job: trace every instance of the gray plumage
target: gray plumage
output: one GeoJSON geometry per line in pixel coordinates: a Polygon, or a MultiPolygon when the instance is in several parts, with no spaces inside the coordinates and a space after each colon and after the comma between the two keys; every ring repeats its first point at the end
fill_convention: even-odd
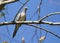
{"type": "MultiPolygon", "coordinates": [[[[19,13],[16,18],[16,21],[25,21],[26,19],[26,14],[27,8],[23,8],[25,9],[21,12],[23,13],[19,13]]],[[[16,24],[15,27],[15,29],[13,33],[13,38],[14,38],[19,28],[22,24],[16,24]]]]}

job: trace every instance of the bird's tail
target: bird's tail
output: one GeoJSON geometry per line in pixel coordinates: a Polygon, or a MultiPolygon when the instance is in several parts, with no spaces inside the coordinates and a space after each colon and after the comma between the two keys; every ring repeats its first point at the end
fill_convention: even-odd
{"type": "Polygon", "coordinates": [[[18,30],[21,25],[19,24],[18,23],[15,27],[15,30],[14,30],[12,38],[14,38],[18,30]]]}
{"type": "Polygon", "coordinates": [[[13,33],[13,36],[12,37],[14,38],[16,34],[17,30],[16,28],[13,33]]]}

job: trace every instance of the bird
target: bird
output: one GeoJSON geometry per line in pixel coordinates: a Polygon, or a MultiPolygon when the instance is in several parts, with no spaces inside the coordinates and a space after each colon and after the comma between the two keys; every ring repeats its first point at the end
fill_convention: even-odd
{"type": "Polygon", "coordinates": [[[46,36],[44,35],[45,36],[41,36],[39,39],[40,42],[43,42],[46,36]]]}
{"type": "MultiPolygon", "coordinates": [[[[25,7],[23,11],[17,15],[15,22],[16,21],[26,21],[26,15],[27,7],[25,7]]],[[[15,29],[13,33],[13,38],[14,38],[19,28],[19,26],[20,28],[22,24],[16,24],[15,27],[15,29]]]]}

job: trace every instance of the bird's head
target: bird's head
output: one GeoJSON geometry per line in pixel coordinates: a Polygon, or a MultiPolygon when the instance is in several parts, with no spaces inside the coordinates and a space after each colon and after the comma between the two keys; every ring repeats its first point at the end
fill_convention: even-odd
{"type": "Polygon", "coordinates": [[[25,12],[26,12],[28,8],[26,7],[24,8],[25,12]]]}

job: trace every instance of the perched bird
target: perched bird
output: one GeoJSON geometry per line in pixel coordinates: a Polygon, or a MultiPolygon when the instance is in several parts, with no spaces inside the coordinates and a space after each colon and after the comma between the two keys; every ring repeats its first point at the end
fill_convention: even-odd
{"type": "Polygon", "coordinates": [[[46,36],[42,36],[39,40],[40,42],[44,41],[44,40],[46,36]]]}
{"type": "MultiPolygon", "coordinates": [[[[23,11],[17,15],[16,20],[17,21],[25,21],[26,19],[26,15],[27,7],[25,7],[23,11]]],[[[16,33],[17,32],[19,28],[22,24],[16,24],[15,27],[15,29],[13,33],[13,39],[15,37],[16,33]]]]}

